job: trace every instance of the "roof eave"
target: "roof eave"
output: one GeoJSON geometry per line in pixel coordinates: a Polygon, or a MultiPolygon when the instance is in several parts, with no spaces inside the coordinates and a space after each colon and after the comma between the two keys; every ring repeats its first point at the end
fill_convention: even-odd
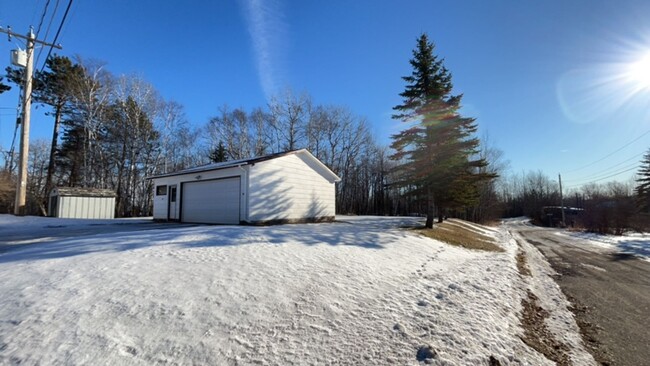
{"type": "Polygon", "coordinates": [[[309,157],[310,161],[311,160],[321,167],[327,173],[331,176],[333,182],[337,183],[341,181],[341,178],[337,175],[329,168],[312,154],[306,149],[302,149],[295,152],[299,153],[303,152],[307,154],[304,154],[309,157]]]}
{"type": "Polygon", "coordinates": [[[154,179],[163,178],[182,175],[198,173],[209,171],[214,171],[226,169],[231,168],[244,166],[249,165],[248,161],[243,163],[235,164],[231,165],[227,165],[219,167],[210,167],[206,166],[205,168],[194,168],[182,171],[171,173],[162,174],[148,177],[144,178],[148,180],[154,179]]]}

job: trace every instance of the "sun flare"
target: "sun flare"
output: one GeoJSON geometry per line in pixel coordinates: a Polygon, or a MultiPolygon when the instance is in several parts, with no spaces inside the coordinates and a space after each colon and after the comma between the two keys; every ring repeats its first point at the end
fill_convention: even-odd
{"type": "Polygon", "coordinates": [[[636,84],[641,89],[650,89],[650,52],[644,55],[641,59],[635,62],[630,64],[628,72],[628,79],[632,82],[636,84]]]}
{"type": "Polygon", "coordinates": [[[642,116],[650,120],[650,37],[648,41],[641,44],[624,43],[619,47],[612,47],[607,54],[608,58],[567,71],[559,79],[557,83],[557,97],[564,114],[574,122],[587,123],[604,118],[623,118],[621,113],[633,113],[629,118],[638,119],[642,116]]]}

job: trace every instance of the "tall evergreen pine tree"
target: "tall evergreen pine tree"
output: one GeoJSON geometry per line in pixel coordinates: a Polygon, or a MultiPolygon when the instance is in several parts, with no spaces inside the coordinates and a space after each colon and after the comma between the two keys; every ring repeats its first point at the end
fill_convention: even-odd
{"type": "Polygon", "coordinates": [[[209,155],[209,158],[211,162],[216,163],[224,162],[228,160],[226,150],[224,145],[222,141],[219,141],[219,142],[218,146],[211,151],[209,155]]]}
{"type": "Polygon", "coordinates": [[[64,56],[53,55],[46,60],[47,70],[36,73],[35,81],[36,87],[33,92],[35,101],[51,106],[53,111],[47,114],[54,116],[54,121],[47,174],[46,179],[44,196],[47,198],[54,184],[53,179],[56,166],[56,161],[55,156],[58,149],[59,131],[62,119],[66,106],[72,98],[70,87],[75,80],[82,77],[81,67],[75,64],[68,58],[64,56]]]}
{"type": "Polygon", "coordinates": [[[493,174],[478,174],[479,168],[486,166],[487,162],[481,159],[472,159],[477,152],[479,140],[473,136],[477,128],[475,119],[462,117],[458,112],[462,95],[452,95],[451,73],[443,66],[443,61],[433,54],[434,46],[423,33],[419,38],[410,63],[413,69],[411,75],[402,78],[407,84],[405,90],[400,95],[403,99],[403,103],[393,108],[397,113],[392,117],[410,124],[409,128],[393,136],[392,148],[397,152],[391,157],[400,162],[397,172],[399,178],[395,183],[403,188],[408,194],[426,199],[427,209],[427,218],[426,227],[431,228],[437,207],[438,221],[441,222],[448,209],[461,208],[475,203],[478,198],[477,183],[482,180],[494,178],[493,174]]]}
{"type": "Polygon", "coordinates": [[[650,212],[650,149],[644,156],[641,167],[639,169],[636,189],[637,201],[637,205],[638,209],[642,212],[650,212]]]}
{"type": "Polygon", "coordinates": [[[6,91],[10,90],[12,88],[9,86],[4,84],[3,81],[3,77],[0,77],[0,94],[1,94],[6,91]]]}

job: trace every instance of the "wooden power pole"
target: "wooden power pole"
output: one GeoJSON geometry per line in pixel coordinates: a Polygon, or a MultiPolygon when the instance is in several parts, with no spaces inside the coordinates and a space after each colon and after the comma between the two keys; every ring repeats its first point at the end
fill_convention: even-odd
{"type": "Polygon", "coordinates": [[[561,212],[562,222],[563,227],[566,227],[565,214],[563,199],[562,184],[561,178],[561,174],[558,174],[559,179],[560,197],[561,212]]]}
{"type": "Polygon", "coordinates": [[[39,44],[56,48],[61,49],[61,46],[52,44],[42,41],[36,39],[32,28],[26,36],[14,33],[10,29],[6,30],[0,27],[0,32],[8,34],[9,38],[14,37],[26,40],[26,62],[24,75],[23,98],[23,108],[21,122],[20,152],[18,170],[18,181],[17,185],[14,212],[15,215],[25,215],[28,162],[29,141],[29,137],[31,110],[31,100],[33,77],[33,57],[35,44],[39,44]]]}

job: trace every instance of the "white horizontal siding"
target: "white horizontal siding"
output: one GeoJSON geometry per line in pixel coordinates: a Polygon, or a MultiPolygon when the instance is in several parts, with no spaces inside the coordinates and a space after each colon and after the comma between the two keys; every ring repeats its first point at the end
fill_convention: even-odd
{"type": "Polygon", "coordinates": [[[321,167],[314,166],[314,162],[308,159],[304,159],[298,154],[292,154],[258,163],[250,168],[249,201],[248,221],[287,220],[326,217],[335,215],[335,190],[334,183],[329,181],[316,171],[321,167]]]}

